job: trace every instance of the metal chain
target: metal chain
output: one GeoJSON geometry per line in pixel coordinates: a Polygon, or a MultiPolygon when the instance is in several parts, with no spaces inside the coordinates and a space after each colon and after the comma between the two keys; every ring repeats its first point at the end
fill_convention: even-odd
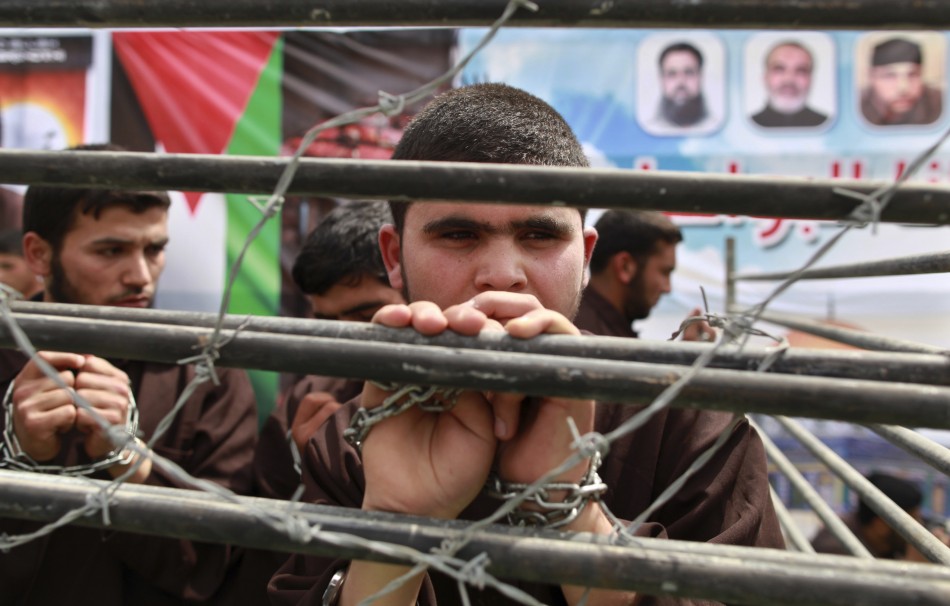
{"type": "Polygon", "coordinates": [[[548,482],[525,494],[531,486],[527,483],[505,482],[496,473],[490,475],[484,489],[486,494],[493,498],[506,501],[523,497],[523,502],[535,505],[539,509],[516,509],[508,513],[508,519],[511,524],[517,526],[540,526],[550,528],[563,527],[576,519],[587,504],[593,500],[599,501],[608,488],[597,473],[602,461],[600,453],[595,451],[591,458],[588,470],[579,483],[563,482],[548,482]],[[553,500],[552,493],[565,492],[565,496],[558,500],[553,500]]]}
{"type": "Polygon", "coordinates": [[[361,450],[362,444],[372,427],[386,419],[393,417],[415,406],[426,412],[443,412],[451,410],[457,403],[458,397],[464,390],[460,388],[414,385],[402,385],[395,383],[385,384],[370,382],[381,390],[393,392],[380,405],[372,409],[359,408],[351,420],[350,426],[343,432],[344,439],[356,448],[361,450]]]}
{"type": "MultiPolygon", "coordinates": [[[[7,468],[44,473],[52,473],[66,475],[90,475],[98,471],[117,465],[129,465],[137,452],[128,445],[136,439],[139,416],[134,396],[130,391],[127,420],[124,428],[119,428],[118,435],[120,440],[123,433],[127,436],[125,440],[102,458],[89,463],[69,466],[45,464],[37,462],[23,450],[15,433],[13,403],[15,384],[12,380],[3,398],[2,405],[5,424],[0,445],[0,468],[7,468]]],[[[110,435],[115,443],[116,435],[110,435]]]]}

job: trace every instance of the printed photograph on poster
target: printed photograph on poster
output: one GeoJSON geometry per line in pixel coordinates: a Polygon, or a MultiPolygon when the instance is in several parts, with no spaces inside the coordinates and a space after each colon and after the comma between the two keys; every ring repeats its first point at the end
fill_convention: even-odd
{"type": "Polygon", "coordinates": [[[752,35],[744,47],[743,100],[746,114],[755,127],[781,132],[801,132],[809,134],[830,128],[837,118],[838,96],[835,74],[837,55],[834,42],[828,34],[814,32],[769,32],[752,35]]]}
{"type": "Polygon", "coordinates": [[[926,127],[936,126],[942,117],[946,84],[946,39],[942,34],[935,32],[875,32],[861,37],[856,44],[854,65],[856,96],[859,100],[859,114],[866,125],[873,128],[926,127]]]}
{"type": "Polygon", "coordinates": [[[725,51],[722,43],[714,34],[690,32],[675,34],[662,33],[646,37],[637,49],[637,119],[644,131],[657,136],[693,136],[710,134],[722,128],[725,114],[725,51]]]}

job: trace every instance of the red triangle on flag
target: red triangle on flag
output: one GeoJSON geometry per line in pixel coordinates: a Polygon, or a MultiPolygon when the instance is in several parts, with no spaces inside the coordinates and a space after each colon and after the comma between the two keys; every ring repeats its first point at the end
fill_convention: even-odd
{"type": "MultiPolygon", "coordinates": [[[[155,137],[169,153],[202,153],[219,154],[224,151],[255,87],[280,33],[260,31],[203,32],[116,32],[113,37],[116,52],[127,73],[155,137]]],[[[202,192],[185,192],[189,206],[193,213],[202,192]]]]}

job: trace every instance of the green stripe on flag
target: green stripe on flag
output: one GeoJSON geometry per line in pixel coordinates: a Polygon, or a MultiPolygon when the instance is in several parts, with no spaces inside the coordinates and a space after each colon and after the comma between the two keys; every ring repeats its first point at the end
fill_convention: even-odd
{"type": "MultiPolygon", "coordinates": [[[[232,155],[277,156],[279,151],[281,131],[281,91],[283,38],[278,38],[243,114],[239,120],[225,153],[232,155]]],[[[280,261],[280,216],[271,219],[264,227],[247,252],[236,280],[227,312],[231,314],[246,314],[272,316],[279,314],[281,278],[280,261]]],[[[251,230],[261,219],[261,212],[248,200],[248,196],[227,194],[227,268],[232,266],[251,230]]],[[[263,423],[273,408],[278,390],[278,373],[253,370],[249,372],[257,400],[259,423],[263,423]]]]}

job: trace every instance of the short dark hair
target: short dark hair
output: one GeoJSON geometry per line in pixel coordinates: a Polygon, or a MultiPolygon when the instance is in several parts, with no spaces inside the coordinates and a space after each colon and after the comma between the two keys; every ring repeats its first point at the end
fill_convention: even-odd
{"type": "Polygon", "coordinates": [[[339,283],[355,284],[366,275],[388,284],[387,275],[378,243],[378,234],[381,227],[393,220],[385,202],[356,201],[336,207],[308,236],[293,265],[292,276],[296,284],[304,293],[321,295],[339,283]]]}
{"type": "Polygon", "coordinates": [[[607,210],[598,220],[595,226],[598,233],[598,240],[591,257],[590,270],[594,275],[605,269],[610,259],[619,252],[627,252],[641,264],[655,251],[657,242],[661,240],[671,244],[677,244],[683,240],[682,231],[660,212],[624,209],[607,210]]]}
{"type": "Polygon", "coordinates": [[[693,45],[686,42],[678,42],[666,47],[661,53],[658,59],[658,64],[661,68],[667,56],[674,52],[686,52],[692,54],[697,61],[699,68],[702,68],[703,64],[703,57],[700,51],[693,45]]]}
{"type": "MultiPolygon", "coordinates": [[[[898,505],[903,510],[908,512],[920,506],[922,502],[922,493],[914,484],[906,480],[880,472],[874,472],[866,477],[870,482],[898,505]]],[[[865,526],[871,523],[877,515],[866,503],[863,499],[859,499],[857,517],[861,525],[865,526]]]]}
{"type": "MultiPolygon", "coordinates": [[[[589,163],[578,140],[562,116],[544,101],[522,90],[498,83],[483,83],[451,90],[435,98],[408,125],[391,158],[398,160],[498,163],[549,166],[587,167],[589,163]]],[[[406,212],[411,202],[392,199],[390,206],[397,231],[402,232],[406,212]]]]}
{"type": "Polygon", "coordinates": [[[0,254],[8,254],[23,257],[22,236],[22,232],[18,229],[5,229],[0,232],[0,254]]]}
{"type": "MultiPolygon", "coordinates": [[[[97,220],[103,210],[114,207],[124,207],[135,213],[141,213],[153,208],[168,208],[170,201],[166,192],[152,191],[131,191],[77,188],[54,186],[32,185],[27,189],[23,202],[22,226],[24,232],[35,232],[52,246],[54,251],[60,250],[65,235],[72,227],[79,214],[92,215],[97,220]]],[[[128,150],[120,146],[106,143],[82,145],[70,148],[69,151],[106,151],[119,152],[128,150]]]]}

